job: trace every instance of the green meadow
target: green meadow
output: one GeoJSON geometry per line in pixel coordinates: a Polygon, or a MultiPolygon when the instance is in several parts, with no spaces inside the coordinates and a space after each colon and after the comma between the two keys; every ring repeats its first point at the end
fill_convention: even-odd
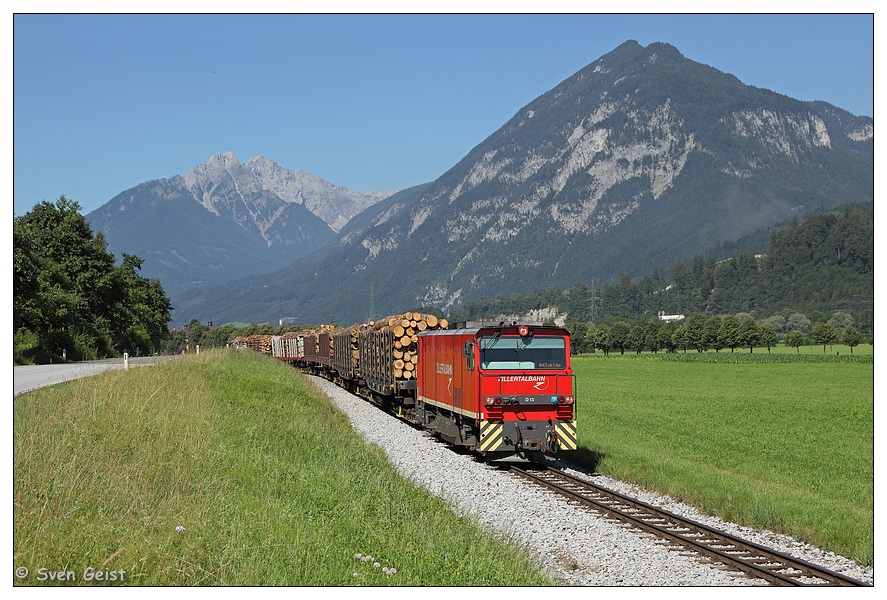
{"type": "Polygon", "coordinates": [[[59,585],[59,571],[64,585],[209,586],[526,586],[551,584],[524,551],[454,514],[447,504],[400,477],[381,449],[365,443],[330,402],[290,366],[257,353],[231,350],[207,352],[150,367],[110,372],[14,397],[13,585],[59,585]]]}
{"type": "Polygon", "coordinates": [[[785,533],[872,566],[874,559],[874,368],[872,356],[823,355],[818,353],[719,352],[662,355],[584,356],[572,360],[578,383],[577,397],[580,456],[597,465],[598,471],[679,498],[707,512],[741,524],[785,533]]]}
{"type": "MultiPolygon", "coordinates": [[[[381,450],[364,442],[322,394],[285,364],[252,352],[219,350],[140,369],[115,371],[14,397],[13,548],[14,585],[268,586],[523,586],[551,584],[523,550],[481,528],[398,475],[381,450]],[[39,569],[74,575],[62,583],[39,569]]],[[[873,360],[870,356],[722,353],[574,358],[581,459],[595,463],[599,471],[675,496],[728,520],[787,533],[871,566],[873,562],[873,360]]]]}

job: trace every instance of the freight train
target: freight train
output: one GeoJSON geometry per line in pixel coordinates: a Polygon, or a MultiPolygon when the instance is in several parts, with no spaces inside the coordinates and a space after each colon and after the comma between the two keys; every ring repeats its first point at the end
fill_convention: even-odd
{"type": "Polygon", "coordinates": [[[307,372],[324,377],[412,423],[432,431],[449,444],[464,447],[491,461],[516,455],[532,461],[545,461],[545,456],[577,450],[575,381],[570,362],[570,342],[568,330],[535,323],[506,323],[470,322],[451,325],[430,315],[409,313],[375,323],[356,325],[346,329],[304,332],[271,337],[271,344],[264,343],[262,350],[307,372]]]}

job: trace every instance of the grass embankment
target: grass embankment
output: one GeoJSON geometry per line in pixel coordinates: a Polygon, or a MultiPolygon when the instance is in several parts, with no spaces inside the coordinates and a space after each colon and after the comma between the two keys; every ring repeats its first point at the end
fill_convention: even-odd
{"type": "Polygon", "coordinates": [[[338,586],[342,585],[487,586],[548,584],[524,553],[482,531],[466,518],[457,517],[445,504],[400,478],[381,450],[364,442],[327,400],[289,366],[251,352],[218,351],[145,368],[111,372],[19,396],[14,399],[14,568],[27,567],[31,573],[14,584],[39,585],[40,569],[72,572],[77,584],[88,584],[83,575],[88,567],[111,574],[123,569],[125,585],[255,585],[338,586]],[[360,561],[355,554],[374,556],[374,561],[360,561]],[[397,569],[394,575],[383,574],[382,568],[397,569]]]}
{"type": "Polygon", "coordinates": [[[723,353],[644,357],[578,358],[572,363],[580,386],[577,398],[580,447],[600,457],[599,471],[669,494],[730,521],[780,531],[872,566],[874,558],[873,360],[869,358],[723,353]]]}

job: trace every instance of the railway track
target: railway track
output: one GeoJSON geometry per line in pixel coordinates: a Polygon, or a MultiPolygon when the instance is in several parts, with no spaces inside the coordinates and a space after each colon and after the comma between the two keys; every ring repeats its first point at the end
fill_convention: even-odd
{"type": "Polygon", "coordinates": [[[605,515],[652,534],[673,546],[683,547],[700,555],[712,562],[720,563],[747,576],[763,579],[773,586],[869,586],[869,584],[726,533],[604,488],[554,469],[537,466],[511,465],[510,471],[536,484],[540,485],[605,515]]]}

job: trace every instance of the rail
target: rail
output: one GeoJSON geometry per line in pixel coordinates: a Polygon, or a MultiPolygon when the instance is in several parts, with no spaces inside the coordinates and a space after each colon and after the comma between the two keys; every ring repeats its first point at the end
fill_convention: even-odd
{"type": "Polygon", "coordinates": [[[509,470],[537,484],[543,486],[595,510],[666,540],[671,544],[676,544],[752,577],[761,578],[773,585],[786,586],[869,586],[869,584],[710,527],[564,473],[555,469],[512,465],[509,470]]]}

